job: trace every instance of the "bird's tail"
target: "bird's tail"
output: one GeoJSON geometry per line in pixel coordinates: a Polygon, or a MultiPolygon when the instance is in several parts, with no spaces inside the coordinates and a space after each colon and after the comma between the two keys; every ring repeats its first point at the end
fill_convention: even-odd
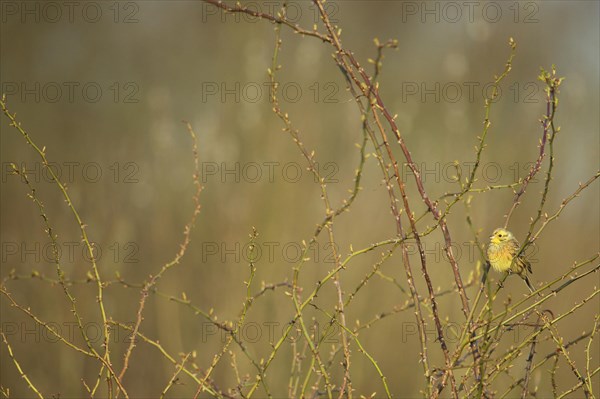
{"type": "Polygon", "coordinates": [[[483,272],[481,282],[483,285],[486,282],[491,265],[489,261],[486,261],[484,265],[483,266],[483,272]]]}
{"type": "Polygon", "coordinates": [[[522,277],[529,289],[530,289],[531,293],[534,293],[535,291],[535,290],[532,285],[528,277],[525,273],[523,273],[522,277]]]}
{"type": "Polygon", "coordinates": [[[530,273],[532,273],[531,263],[527,260],[524,259],[523,262],[527,271],[530,273]]]}

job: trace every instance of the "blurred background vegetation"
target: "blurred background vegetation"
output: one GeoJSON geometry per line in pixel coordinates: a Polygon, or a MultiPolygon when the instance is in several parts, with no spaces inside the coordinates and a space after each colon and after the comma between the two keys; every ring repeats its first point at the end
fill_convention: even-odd
{"type": "MultiPolygon", "coordinates": [[[[57,162],[92,239],[102,250],[99,263],[103,278],[111,280],[117,272],[127,281],[138,285],[174,256],[193,208],[193,161],[184,120],[191,122],[198,134],[203,186],[202,207],[185,260],[159,282],[159,291],[179,297],[183,291],[196,306],[215,312],[221,321],[235,319],[244,301],[248,266],[243,250],[254,225],[263,256],[257,261],[256,292],[261,282],[276,283],[290,277],[302,240],[309,240],[324,215],[320,191],[295,145],[271,110],[267,82],[274,41],[273,25],[241,15],[224,15],[202,2],[112,2],[77,5],[71,22],[65,4],[58,22],[42,2],[2,2],[0,81],[9,106],[38,145],[45,146],[48,159],[57,162]],[[62,97],[55,102],[55,87],[62,88],[62,97]],[[295,182],[296,166],[301,165],[301,175],[295,182]],[[72,102],[67,87],[74,86],[72,102]],[[98,86],[102,95],[93,101],[98,86]]],[[[492,124],[477,185],[508,184],[524,177],[537,156],[545,98],[538,70],[555,64],[564,80],[556,122],[562,129],[556,141],[556,166],[547,208],[551,211],[599,168],[599,2],[475,2],[472,20],[462,5],[460,18],[443,2],[337,1],[328,9],[341,27],[343,42],[364,65],[377,54],[372,39],[398,38],[398,50],[385,52],[380,88],[418,165],[428,172],[423,179],[432,198],[458,190],[450,165],[457,159],[465,171],[474,160],[474,147],[483,127],[483,89],[503,68],[509,53],[508,37],[517,41],[517,55],[491,115],[492,124]]],[[[303,38],[283,28],[278,81],[287,88],[281,104],[301,133],[305,147],[314,151],[336,208],[352,188],[362,134],[359,112],[331,55],[331,48],[312,38],[303,38]]],[[[74,255],[64,254],[63,267],[71,280],[85,280],[89,270],[78,229],[58,190],[46,177],[35,154],[4,117],[0,120],[2,277],[31,275],[32,270],[56,279],[44,226],[20,179],[9,174],[10,161],[27,168],[65,252],[71,244],[74,255]]],[[[77,398],[85,393],[79,378],[96,381],[98,364],[51,340],[28,318],[1,299],[1,323],[23,368],[44,393],[77,398]]],[[[534,285],[559,276],[576,261],[587,259],[598,252],[600,239],[598,184],[583,192],[540,237],[532,255],[534,285]]],[[[360,337],[388,378],[391,390],[402,397],[417,397],[422,384],[417,335],[406,334],[415,324],[411,311],[385,318],[360,337]]],[[[374,157],[366,159],[361,191],[350,212],[336,219],[336,243],[342,255],[396,235],[386,190],[374,157]]],[[[224,340],[186,307],[151,294],[141,330],[175,354],[197,349],[199,367],[207,367],[224,340]]],[[[16,299],[45,319],[65,327],[74,321],[60,286],[23,278],[5,283],[16,299]]],[[[137,397],[156,396],[175,370],[158,352],[139,342],[125,380],[137,397]]],[[[261,335],[250,344],[257,357],[270,353],[268,326],[273,324],[276,339],[293,314],[292,304],[282,288],[257,300],[248,316],[261,335]]],[[[385,278],[375,277],[358,295],[346,314],[349,325],[366,321],[405,302],[409,296],[385,278]]],[[[470,213],[482,241],[503,222],[514,197],[509,189],[474,194],[470,213]]],[[[480,260],[461,205],[448,217],[465,280],[480,260]]],[[[139,302],[139,290],[112,283],[106,290],[108,312],[117,320],[132,324],[139,302]]],[[[453,279],[442,249],[443,239],[439,231],[424,239],[434,286],[450,289],[453,279]]],[[[513,217],[509,228],[522,239],[538,204],[544,174],[538,174],[513,217]]],[[[303,271],[301,281],[308,290],[333,267],[324,235],[303,271]]],[[[345,293],[350,293],[379,258],[379,250],[354,259],[341,277],[345,293]]],[[[567,339],[590,329],[600,304],[597,297],[561,327],[567,339]]],[[[31,396],[2,345],[0,380],[16,398],[31,396]]],[[[353,366],[353,386],[364,395],[382,391],[366,360],[356,355],[353,366]]],[[[551,300],[546,306],[558,315],[583,298],[598,281],[597,275],[569,288],[563,300],[551,300]]],[[[86,322],[99,322],[93,284],[76,284],[73,289],[86,322]]],[[[273,391],[286,396],[291,352],[287,346],[269,373],[273,391]]],[[[299,24],[309,29],[318,21],[310,1],[293,2],[299,24]]],[[[400,256],[393,256],[381,270],[407,289],[400,256]]],[[[462,322],[458,296],[450,295],[440,302],[445,315],[462,322]]],[[[235,385],[231,369],[225,360],[212,376],[220,386],[235,385]]],[[[116,332],[113,360],[119,364],[128,337],[123,330],[116,332]]],[[[533,373],[541,397],[548,397],[551,388],[545,371],[533,373]]],[[[510,278],[501,299],[526,293],[524,284],[510,278]]],[[[185,378],[171,393],[182,398],[196,391],[185,378]]],[[[328,286],[317,300],[330,305],[336,301],[334,286],[328,286]]],[[[249,2],[265,13],[274,10],[277,2],[249,2]]],[[[565,364],[557,374],[566,387],[573,379],[565,364]]],[[[574,361],[584,363],[583,350],[574,350],[574,361]]],[[[409,195],[416,199],[417,191],[409,178],[409,195]]],[[[324,321],[318,311],[306,315],[324,321]]],[[[539,346],[542,355],[553,346],[539,346]]],[[[253,370],[241,360],[243,371],[253,370]]],[[[591,350],[600,352],[597,339],[591,350]]]]}

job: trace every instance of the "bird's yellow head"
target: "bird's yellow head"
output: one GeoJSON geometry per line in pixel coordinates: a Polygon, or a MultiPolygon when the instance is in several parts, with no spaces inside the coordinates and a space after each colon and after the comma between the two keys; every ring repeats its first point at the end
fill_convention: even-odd
{"type": "Polygon", "coordinates": [[[494,244],[498,244],[514,239],[512,233],[502,228],[497,228],[492,234],[490,237],[490,242],[494,244]]]}

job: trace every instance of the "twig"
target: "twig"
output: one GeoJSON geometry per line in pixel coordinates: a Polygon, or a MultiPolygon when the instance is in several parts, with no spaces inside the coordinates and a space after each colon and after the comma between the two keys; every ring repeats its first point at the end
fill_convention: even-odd
{"type": "MultiPolygon", "coordinates": [[[[28,376],[24,372],[19,363],[15,357],[11,347],[4,333],[0,331],[0,335],[2,336],[3,341],[7,348],[9,356],[12,360],[20,376],[26,381],[27,385],[39,398],[43,399],[43,396],[35,386],[28,376]]],[[[9,396],[5,393],[6,397],[9,396]]]]}

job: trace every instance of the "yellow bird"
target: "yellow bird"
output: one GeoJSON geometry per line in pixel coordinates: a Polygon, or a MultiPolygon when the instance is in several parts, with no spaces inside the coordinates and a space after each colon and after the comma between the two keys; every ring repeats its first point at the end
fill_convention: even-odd
{"type": "Polygon", "coordinates": [[[522,254],[516,257],[521,246],[512,233],[502,228],[497,228],[490,237],[490,242],[487,251],[487,256],[492,268],[499,272],[505,272],[518,274],[525,282],[533,293],[534,290],[528,278],[527,274],[532,272],[530,263],[524,258],[522,254]]]}

